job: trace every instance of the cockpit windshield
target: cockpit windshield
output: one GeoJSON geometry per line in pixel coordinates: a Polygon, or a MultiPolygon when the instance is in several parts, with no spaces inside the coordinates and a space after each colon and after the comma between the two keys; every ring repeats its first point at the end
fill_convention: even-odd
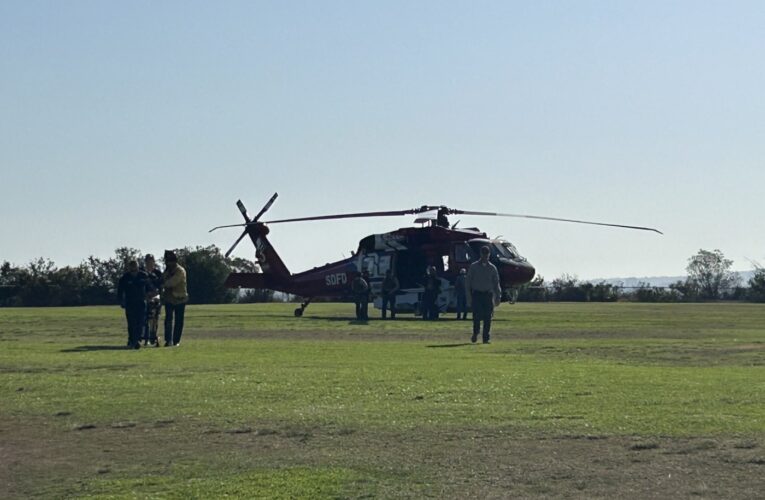
{"type": "Polygon", "coordinates": [[[521,256],[513,244],[509,242],[500,240],[493,242],[493,245],[500,256],[503,257],[519,261],[525,261],[526,259],[521,256]]]}

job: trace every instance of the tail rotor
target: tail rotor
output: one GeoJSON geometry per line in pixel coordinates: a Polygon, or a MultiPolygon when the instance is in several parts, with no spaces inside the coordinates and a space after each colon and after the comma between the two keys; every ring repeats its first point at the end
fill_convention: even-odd
{"type": "Polygon", "coordinates": [[[251,227],[256,225],[263,214],[270,209],[278,196],[278,192],[274,194],[253,219],[250,218],[244,205],[241,200],[237,200],[236,204],[240,212],[245,220],[245,224],[236,224],[220,226],[211,229],[209,232],[212,232],[218,229],[233,227],[240,227],[244,226],[244,230],[227,252],[224,254],[227,259],[241,241],[248,233],[251,227]]]}

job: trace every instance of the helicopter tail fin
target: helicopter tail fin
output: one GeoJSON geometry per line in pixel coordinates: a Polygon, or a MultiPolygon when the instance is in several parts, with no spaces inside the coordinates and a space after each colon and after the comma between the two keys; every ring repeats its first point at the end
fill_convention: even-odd
{"type": "Polygon", "coordinates": [[[247,226],[247,231],[256,249],[256,257],[264,275],[272,275],[280,277],[288,277],[292,275],[270,242],[267,238],[269,230],[263,223],[257,223],[252,225],[247,226]]]}

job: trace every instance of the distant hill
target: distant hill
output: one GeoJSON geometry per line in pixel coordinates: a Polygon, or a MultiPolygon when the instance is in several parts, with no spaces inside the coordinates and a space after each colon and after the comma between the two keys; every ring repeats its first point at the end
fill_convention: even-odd
{"type": "MultiPolygon", "coordinates": [[[[626,287],[637,287],[643,284],[655,287],[666,287],[678,281],[685,281],[688,276],[656,276],[652,277],[633,277],[597,279],[585,280],[591,283],[600,283],[604,282],[608,284],[626,287]]],[[[741,271],[736,273],[740,276],[742,285],[747,286],[749,279],[754,275],[754,271],[741,271]]]]}

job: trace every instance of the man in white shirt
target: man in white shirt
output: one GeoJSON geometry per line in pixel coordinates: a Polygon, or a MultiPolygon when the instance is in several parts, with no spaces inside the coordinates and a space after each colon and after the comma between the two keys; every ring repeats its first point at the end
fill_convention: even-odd
{"type": "Polygon", "coordinates": [[[481,324],[483,320],[482,340],[484,344],[490,343],[490,336],[491,320],[494,307],[500,304],[501,292],[497,268],[489,261],[490,251],[489,246],[482,246],[480,260],[472,263],[468,271],[466,281],[466,287],[468,306],[472,306],[473,316],[473,333],[470,342],[476,343],[481,324]]]}

